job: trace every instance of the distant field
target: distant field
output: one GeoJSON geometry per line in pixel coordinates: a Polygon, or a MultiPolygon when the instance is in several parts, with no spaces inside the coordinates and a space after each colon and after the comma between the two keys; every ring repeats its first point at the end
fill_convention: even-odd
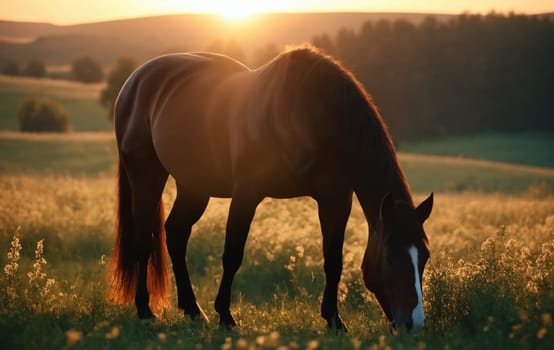
{"type": "MultiPolygon", "coordinates": [[[[0,174],[46,174],[95,176],[99,174],[115,174],[115,166],[117,159],[117,152],[113,133],[71,133],[66,135],[46,134],[32,134],[26,135],[13,132],[0,132],[0,174]]],[[[544,192],[554,189],[554,169],[510,165],[492,162],[482,162],[469,159],[441,157],[421,156],[402,153],[399,158],[414,192],[448,191],[460,192],[468,190],[490,192],[521,193],[539,187],[544,192]]]]}
{"type": "Polygon", "coordinates": [[[106,115],[106,111],[98,102],[100,91],[103,85],[101,84],[83,84],[74,82],[48,79],[38,79],[17,77],[13,78],[0,75],[0,130],[18,130],[16,115],[22,98],[28,96],[48,97],[60,103],[70,115],[72,126],[75,131],[107,131],[112,129],[112,122],[109,121],[106,115]]]}
{"type": "Polygon", "coordinates": [[[399,150],[403,152],[427,154],[492,160],[496,161],[554,168],[554,134],[550,133],[531,132],[523,133],[496,133],[445,138],[443,139],[434,139],[409,143],[400,143],[399,150]]]}
{"type": "Polygon", "coordinates": [[[65,135],[47,134],[31,134],[27,135],[13,132],[0,132],[0,174],[49,174],[72,175],[96,175],[114,170],[117,152],[113,133],[70,133],[65,135]]]}

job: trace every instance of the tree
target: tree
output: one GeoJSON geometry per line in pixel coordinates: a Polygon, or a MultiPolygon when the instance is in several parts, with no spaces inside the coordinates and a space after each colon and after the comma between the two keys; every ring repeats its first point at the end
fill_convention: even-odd
{"type": "Polygon", "coordinates": [[[113,119],[114,115],[114,108],[115,100],[121,88],[129,76],[135,69],[137,66],[135,60],[129,57],[120,57],[115,65],[109,73],[107,79],[107,86],[101,91],[100,100],[101,105],[108,109],[108,115],[109,119],[113,119]]]}
{"type": "Polygon", "coordinates": [[[8,61],[4,66],[2,70],[2,74],[10,76],[16,76],[20,75],[21,71],[20,66],[14,61],[8,61]]]}
{"type": "Polygon", "coordinates": [[[27,64],[24,69],[22,75],[31,77],[40,78],[45,77],[46,75],[46,69],[45,65],[42,61],[36,60],[32,60],[27,63],[27,64]]]}
{"type": "Polygon", "coordinates": [[[24,132],[66,132],[70,130],[70,122],[68,113],[63,108],[60,104],[53,100],[44,98],[31,97],[27,97],[22,100],[17,114],[19,129],[24,132]]]}
{"type": "Polygon", "coordinates": [[[336,49],[335,45],[327,33],[316,36],[315,35],[312,39],[312,44],[316,47],[321,49],[330,54],[335,54],[336,49]]]}
{"type": "Polygon", "coordinates": [[[72,63],[71,74],[74,80],[85,83],[93,83],[101,81],[104,75],[102,66],[100,62],[96,59],[90,56],[82,56],[75,59],[72,63]]]}

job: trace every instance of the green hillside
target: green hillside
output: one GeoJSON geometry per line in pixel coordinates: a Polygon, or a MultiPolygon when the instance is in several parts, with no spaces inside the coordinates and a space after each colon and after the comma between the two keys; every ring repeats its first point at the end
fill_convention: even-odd
{"type": "MultiPolygon", "coordinates": [[[[101,174],[116,175],[117,151],[113,133],[75,133],[64,135],[47,134],[43,135],[26,135],[2,132],[0,136],[0,175],[35,174],[76,175],[95,176],[101,174]]],[[[423,156],[411,154],[400,154],[400,161],[413,190],[418,193],[436,191],[449,191],[460,192],[468,190],[490,192],[521,193],[538,188],[549,193],[554,187],[554,169],[540,168],[456,158],[423,156]]]]}
{"type": "Polygon", "coordinates": [[[545,132],[523,132],[519,133],[494,133],[460,136],[426,140],[415,142],[401,142],[398,147],[401,152],[446,156],[492,160],[496,161],[554,168],[554,134],[545,132]]]}
{"type": "MultiPolygon", "coordinates": [[[[269,43],[275,44],[279,50],[289,44],[298,44],[311,41],[312,37],[324,33],[334,33],[341,28],[358,30],[364,22],[370,20],[377,21],[381,19],[395,20],[400,18],[416,22],[422,21],[426,14],[397,13],[262,13],[242,22],[231,21],[217,15],[201,14],[182,14],[157,16],[64,26],[40,25],[33,23],[24,23],[0,21],[0,38],[14,38],[28,37],[29,42],[19,44],[0,40],[0,64],[9,59],[23,62],[39,57],[49,64],[66,64],[76,57],[85,54],[93,54],[109,65],[122,55],[136,57],[139,61],[168,51],[190,51],[205,50],[217,40],[235,40],[245,52],[246,56],[250,57],[254,50],[264,47],[269,43]]],[[[447,15],[433,15],[437,18],[444,19],[451,17],[447,15]]]]}
{"type": "Polygon", "coordinates": [[[19,78],[12,78],[0,75],[0,130],[18,130],[17,119],[17,111],[22,98],[26,96],[37,96],[50,98],[60,103],[69,114],[71,119],[72,124],[74,131],[107,131],[113,129],[112,124],[108,119],[106,110],[102,108],[98,101],[99,96],[102,84],[84,84],[72,82],[47,79],[19,78]]]}

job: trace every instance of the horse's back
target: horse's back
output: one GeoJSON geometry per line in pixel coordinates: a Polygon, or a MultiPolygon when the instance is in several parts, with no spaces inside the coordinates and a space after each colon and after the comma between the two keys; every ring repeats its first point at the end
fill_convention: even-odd
{"type": "Polygon", "coordinates": [[[167,171],[176,178],[185,182],[209,181],[210,173],[215,175],[210,143],[216,136],[217,130],[209,130],[207,114],[212,103],[213,91],[226,79],[235,73],[249,70],[245,66],[225,56],[206,53],[186,53],[160,56],[147,62],[136,70],[128,79],[120,93],[116,107],[116,132],[120,148],[131,152],[145,144],[149,144],[155,151],[156,155],[167,171]]]}
{"type": "Polygon", "coordinates": [[[124,145],[119,134],[135,136],[135,140],[128,140],[129,147],[136,147],[136,135],[148,140],[162,164],[178,183],[214,196],[230,196],[235,185],[240,182],[248,184],[265,196],[284,197],[313,194],[319,188],[348,184],[362,139],[374,137],[383,131],[377,113],[353,78],[335,62],[311,50],[295,50],[281,55],[260,69],[252,71],[238,62],[224,56],[208,54],[180,54],[163,56],[146,63],[130,77],[121,92],[116,114],[124,114],[123,127],[118,127],[118,141],[124,145]]]}

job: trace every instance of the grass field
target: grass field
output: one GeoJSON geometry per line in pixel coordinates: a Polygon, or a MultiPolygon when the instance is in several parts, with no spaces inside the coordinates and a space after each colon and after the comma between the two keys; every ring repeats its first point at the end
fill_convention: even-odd
{"type": "Polygon", "coordinates": [[[497,133],[452,137],[419,141],[412,143],[400,143],[399,150],[404,152],[468,158],[484,159],[496,161],[554,168],[554,136],[550,133],[525,132],[521,133],[497,133]]]}
{"type": "MultiPolygon", "coordinates": [[[[95,176],[101,174],[115,174],[116,155],[117,153],[114,138],[111,133],[76,133],[64,135],[46,134],[25,135],[12,132],[0,132],[0,174],[27,174],[31,173],[46,174],[77,175],[95,176]]],[[[446,191],[460,192],[469,190],[487,192],[521,193],[540,188],[543,193],[550,193],[554,188],[554,170],[477,161],[463,158],[450,158],[401,154],[400,159],[413,190],[417,192],[446,191]]]]}
{"type": "Polygon", "coordinates": [[[22,98],[26,96],[45,97],[51,98],[61,104],[68,113],[71,119],[73,130],[78,131],[107,131],[113,129],[112,123],[108,119],[106,110],[102,108],[98,101],[102,84],[83,84],[75,82],[47,79],[20,78],[22,77],[13,78],[0,75],[0,130],[18,130],[17,119],[17,112],[22,98]]]}
{"type": "MultiPolygon", "coordinates": [[[[532,135],[482,136],[449,142],[399,146],[401,150],[425,154],[402,153],[399,158],[419,202],[430,190],[435,192],[435,209],[425,226],[431,242],[431,258],[424,276],[426,328],[419,336],[390,336],[385,319],[373,296],[364,288],[359,267],[367,238],[367,225],[356,202],[347,228],[339,306],[350,333],[328,335],[318,310],[324,282],[320,234],[315,202],[306,198],[287,200],[265,200],[258,209],[246,249],[245,261],[234,283],[233,312],[241,327],[231,332],[218,329],[216,314],[212,307],[221,273],[220,259],[229,200],[211,200],[208,210],[195,228],[189,246],[188,260],[194,289],[211,322],[207,327],[184,319],[176,307],[174,286],[172,292],[173,304],[156,322],[146,325],[136,320],[134,307],[113,305],[104,299],[106,272],[113,240],[116,182],[116,149],[111,124],[84,105],[94,100],[98,87],[48,82],[43,86],[32,79],[16,93],[0,77],[0,267],[0,334],[2,349],[118,348],[127,349],[412,349],[488,349],[493,348],[550,349],[554,340],[554,169],[551,137],[532,135]],[[75,102],[74,130],[107,130],[103,132],[57,134],[23,134],[12,131],[14,123],[6,118],[7,98],[15,99],[33,89],[75,102]]],[[[175,196],[175,185],[170,181],[163,196],[168,210],[175,196]]]]}
{"type": "MultiPolygon", "coordinates": [[[[175,307],[175,288],[172,305],[157,322],[147,326],[135,319],[134,308],[112,305],[104,299],[106,269],[112,243],[115,183],[111,176],[82,177],[5,175],[0,178],[0,238],[2,274],[0,278],[0,334],[4,349],[108,348],[165,349],[180,348],[213,349],[249,348],[314,349],[422,348],[477,349],[499,348],[548,349],[554,340],[552,317],[554,310],[554,202],[552,197],[507,196],[503,194],[437,193],[434,211],[426,226],[431,243],[432,257],[424,275],[425,306],[427,318],[426,329],[418,336],[401,335],[394,337],[389,335],[384,317],[373,297],[363,287],[359,268],[367,236],[367,227],[359,206],[355,205],[346,232],[343,278],[340,287],[340,307],[350,330],[344,335],[327,334],[324,321],[319,317],[319,306],[324,279],[322,268],[321,241],[315,203],[310,199],[266,200],[259,207],[246,248],[245,260],[234,285],[233,311],[240,325],[236,331],[228,332],[218,328],[212,307],[221,273],[220,261],[228,200],[212,200],[205,215],[195,228],[190,244],[188,259],[195,290],[211,321],[207,327],[185,320],[175,307]]],[[[169,208],[176,193],[171,183],[163,196],[169,208]]]]}

